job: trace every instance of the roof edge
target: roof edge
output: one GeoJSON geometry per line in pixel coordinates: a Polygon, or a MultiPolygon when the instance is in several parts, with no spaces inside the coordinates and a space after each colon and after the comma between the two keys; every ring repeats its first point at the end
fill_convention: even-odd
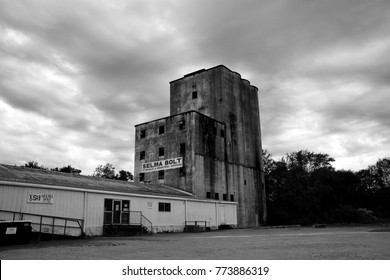
{"type": "Polygon", "coordinates": [[[240,78],[242,80],[248,82],[250,86],[256,88],[258,91],[258,87],[250,84],[250,81],[246,79],[242,78],[241,74],[237,72],[232,70],[226,66],[222,64],[215,66],[208,69],[202,69],[186,74],[182,77],[169,82],[170,84],[189,77],[192,76],[194,76],[201,73],[216,69],[222,67],[226,69],[232,73],[237,74],[240,78]]]}
{"type": "Polygon", "coordinates": [[[223,125],[227,125],[226,124],[215,119],[206,115],[195,110],[188,110],[190,111],[182,112],[177,114],[171,115],[164,117],[149,121],[143,123],[137,124],[134,126],[136,127],[150,123],[159,121],[170,118],[175,117],[179,115],[182,115],[190,113],[196,113],[203,116],[213,120],[223,125]]]}

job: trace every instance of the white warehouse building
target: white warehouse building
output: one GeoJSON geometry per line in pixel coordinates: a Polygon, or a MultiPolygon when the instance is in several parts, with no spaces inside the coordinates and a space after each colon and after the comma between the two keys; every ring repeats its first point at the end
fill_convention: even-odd
{"type": "Polygon", "coordinates": [[[77,175],[46,170],[0,164],[0,220],[31,220],[33,231],[54,234],[77,236],[83,235],[92,236],[126,234],[137,229],[154,233],[163,232],[184,231],[190,229],[195,230],[200,228],[215,229],[221,226],[237,227],[237,202],[198,198],[188,192],[168,186],[103,179],[97,177],[77,175]]]}

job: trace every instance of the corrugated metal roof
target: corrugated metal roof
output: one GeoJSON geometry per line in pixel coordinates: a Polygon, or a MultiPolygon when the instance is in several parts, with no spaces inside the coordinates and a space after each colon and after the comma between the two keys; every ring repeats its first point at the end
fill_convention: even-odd
{"type": "Polygon", "coordinates": [[[35,184],[75,188],[93,190],[124,193],[143,194],[169,196],[193,197],[193,195],[172,187],[161,185],[138,183],[116,180],[104,179],[99,177],[79,175],[75,175],[67,173],[24,167],[0,164],[0,181],[4,181],[35,184]]]}

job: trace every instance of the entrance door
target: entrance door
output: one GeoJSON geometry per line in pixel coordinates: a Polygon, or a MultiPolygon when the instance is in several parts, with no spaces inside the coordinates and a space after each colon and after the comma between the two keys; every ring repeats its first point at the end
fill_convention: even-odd
{"type": "Polygon", "coordinates": [[[119,201],[115,200],[114,203],[113,217],[113,221],[114,225],[116,222],[117,224],[120,223],[121,207],[120,209],[121,205],[121,201],[119,201]]]}

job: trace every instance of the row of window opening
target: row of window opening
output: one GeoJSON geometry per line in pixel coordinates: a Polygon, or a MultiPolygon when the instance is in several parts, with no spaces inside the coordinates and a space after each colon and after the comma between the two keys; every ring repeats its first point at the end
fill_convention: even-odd
{"type": "MultiPolygon", "coordinates": [[[[165,125],[160,125],[162,126],[159,126],[158,130],[158,134],[161,135],[165,133],[165,125]]],[[[184,130],[185,128],[185,122],[186,121],[182,120],[180,121],[179,122],[179,130],[184,130]]],[[[142,129],[140,132],[140,138],[146,138],[147,129],[142,129]]]]}
{"type": "MultiPolygon", "coordinates": [[[[165,125],[160,125],[158,131],[159,135],[161,135],[165,133],[165,125]]],[[[185,121],[183,120],[181,121],[179,121],[179,130],[184,130],[186,126],[185,125],[185,121]]],[[[146,138],[147,129],[142,129],[140,132],[140,138],[146,138]]],[[[223,138],[225,138],[225,131],[226,130],[222,129],[220,131],[220,136],[223,138]]],[[[217,128],[214,124],[213,131],[214,135],[217,135],[217,128]]]]}
{"type": "MultiPolygon", "coordinates": [[[[184,143],[180,143],[179,153],[184,156],[186,152],[186,144],[184,143]]],[[[165,148],[163,147],[159,147],[158,152],[158,156],[160,157],[164,157],[165,155],[165,148]]],[[[140,160],[145,160],[146,156],[146,151],[140,151],[140,160]]]]}
{"type": "MultiPolygon", "coordinates": [[[[208,198],[218,200],[220,199],[219,193],[215,192],[216,193],[211,192],[207,192],[206,194],[206,198],[208,198]]],[[[224,193],[223,195],[222,193],[222,199],[225,201],[229,201],[229,197],[228,194],[224,193]]],[[[234,196],[232,193],[230,196],[230,201],[234,201],[234,196]]]]}
{"type": "MultiPolygon", "coordinates": [[[[165,170],[159,170],[157,176],[158,180],[164,180],[165,178],[165,170]]],[[[142,182],[149,182],[149,180],[145,180],[145,173],[139,173],[139,181],[142,182]]],[[[183,167],[181,167],[177,169],[179,169],[179,173],[180,177],[186,176],[185,175],[185,168],[183,167]]]]}

